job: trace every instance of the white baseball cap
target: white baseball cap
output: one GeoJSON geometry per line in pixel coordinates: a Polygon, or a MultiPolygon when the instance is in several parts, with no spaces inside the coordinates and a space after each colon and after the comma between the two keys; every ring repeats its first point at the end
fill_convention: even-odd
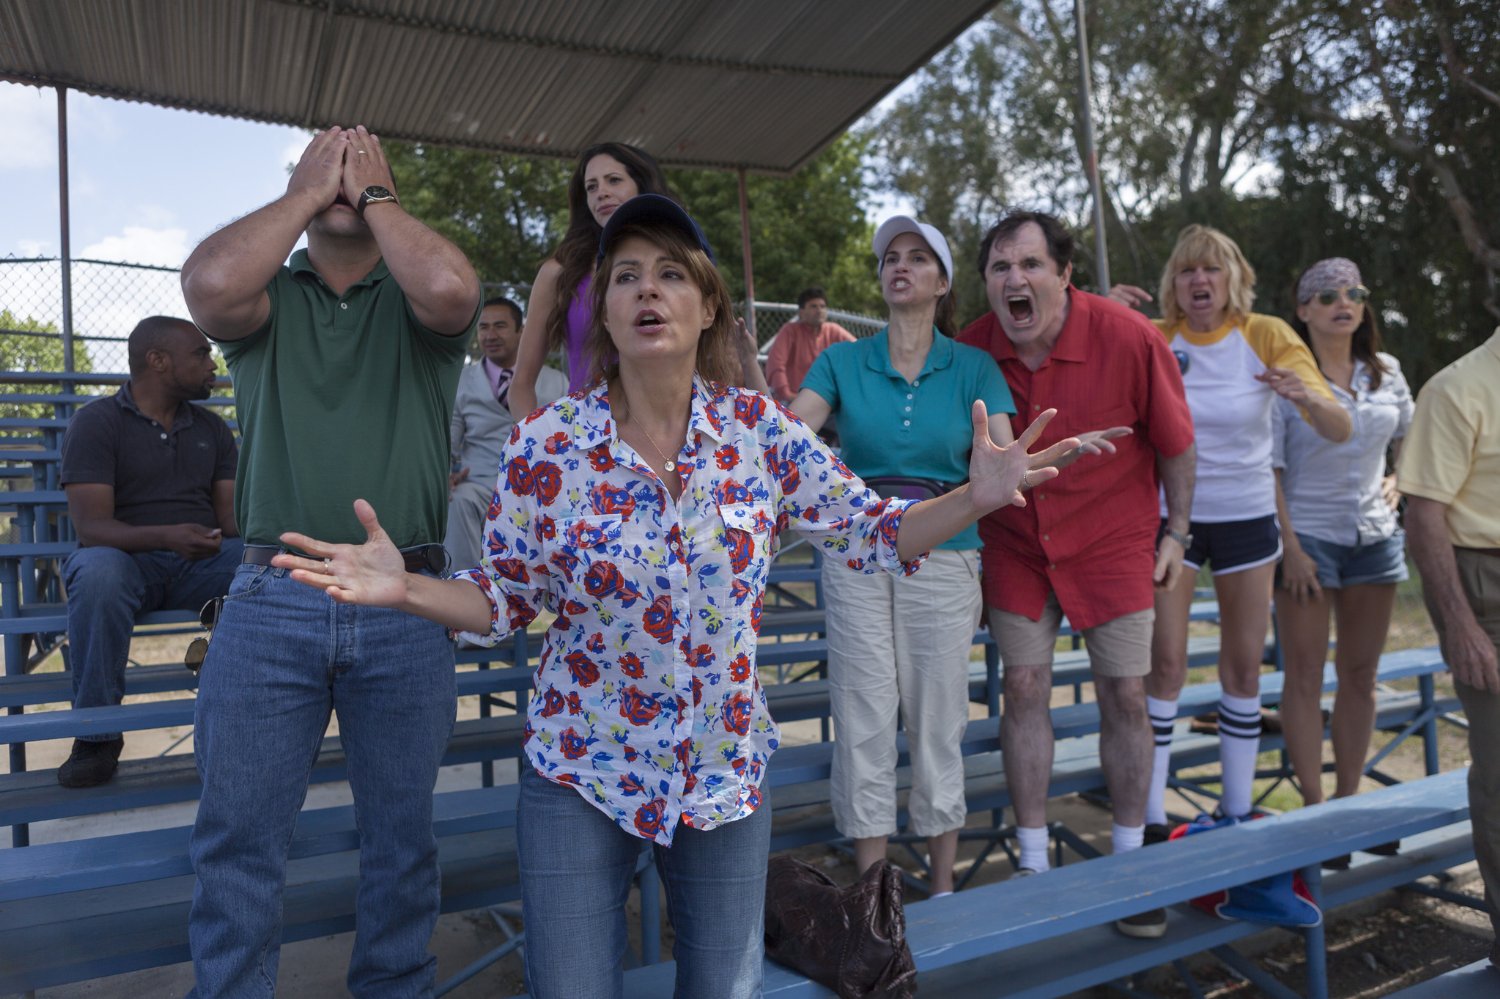
{"type": "Polygon", "coordinates": [[[953,278],[953,265],[951,253],[944,235],[935,227],[904,215],[898,215],[885,220],[878,228],[873,239],[873,249],[877,259],[877,274],[881,273],[885,254],[891,242],[902,233],[914,233],[923,238],[937,255],[944,268],[944,276],[951,282],[953,278]]]}

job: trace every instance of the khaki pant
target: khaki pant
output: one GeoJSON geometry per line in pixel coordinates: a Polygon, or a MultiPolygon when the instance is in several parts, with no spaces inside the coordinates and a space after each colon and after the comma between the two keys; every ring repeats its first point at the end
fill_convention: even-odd
{"type": "Polygon", "coordinates": [[[928,838],[963,826],[966,816],[961,738],[968,719],[968,663],[981,606],[978,551],[938,549],[912,577],[854,572],[830,556],[824,559],[823,590],[827,613],[831,704],[835,735],[831,798],[837,828],[842,835],[859,839],[896,833],[897,716],[903,721],[909,742],[913,785],[908,804],[911,832],[928,838]]]}
{"type": "MultiPolygon", "coordinates": [[[[1469,726],[1469,744],[1471,763],[1468,786],[1476,858],[1483,880],[1493,929],[1500,936],[1500,862],[1500,694],[1485,693],[1455,681],[1455,689],[1464,707],[1469,726]]],[[[1457,548],[1455,554],[1460,581],[1478,622],[1491,639],[1500,655],[1500,557],[1457,548]]],[[[1500,939],[1491,953],[1492,960],[1500,964],[1500,939]]]]}

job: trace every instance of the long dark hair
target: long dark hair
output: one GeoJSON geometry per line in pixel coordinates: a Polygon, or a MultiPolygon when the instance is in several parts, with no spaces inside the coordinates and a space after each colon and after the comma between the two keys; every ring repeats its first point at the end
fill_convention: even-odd
{"type": "MultiPolygon", "coordinates": [[[[1378,388],[1389,369],[1379,355],[1383,345],[1372,305],[1367,298],[1363,308],[1363,316],[1351,339],[1351,356],[1365,365],[1370,373],[1370,390],[1378,388]]],[[[1294,330],[1308,346],[1317,361],[1316,349],[1311,339],[1308,326],[1294,310],[1290,324],[1294,330]]],[[[1303,270],[1293,284],[1292,300],[1298,304],[1306,304],[1298,301],[1297,290],[1307,270],[1303,270]]]]}
{"type": "Polygon", "coordinates": [[[605,142],[590,146],[581,153],[568,185],[569,223],[563,238],[553,255],[561,266],[552,310],[546,322],[547,352],[551,353],[564,343],[568,311],[576,296],[578,285],[593,271],[601,230],[589,209],[584,174],[590,161],[599,155],[608,155],[620,162],[637,186],[637,194],[657,193],[679,201],[670,189],[659,165],[651,155],[635,146],[616,142],[605,142]]]}

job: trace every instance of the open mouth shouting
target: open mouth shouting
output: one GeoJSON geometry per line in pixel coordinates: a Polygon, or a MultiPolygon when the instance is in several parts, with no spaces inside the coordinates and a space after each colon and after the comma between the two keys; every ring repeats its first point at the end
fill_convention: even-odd
{"type": "Polygon", "coordinates": [[[1025,326],[1030,324],[1036,316],[1033,300],[1028,296],[1023,294],[1014,294],[1006,296],[1005,303],[1011,319],[1016,326],[1025,326]]]}

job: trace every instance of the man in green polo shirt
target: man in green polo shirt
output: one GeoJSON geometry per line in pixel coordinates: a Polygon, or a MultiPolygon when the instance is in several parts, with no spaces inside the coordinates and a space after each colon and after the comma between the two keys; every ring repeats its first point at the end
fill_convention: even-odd
{"type": "Polygon", "coordinates": [[[198,326],[220,344],[233,376],[242,436],[234,506],[246,553],[226,599],[199,684],[194,746],[204,787],[189,851],[198,880],[189,922],[196,998],[269,992],[276,979],[287,848],[331,712],[336,712],[359,820],[361,851],[356,940],[348,974],[349,990],[360,997],[432,995],[436,962],[426,949],[439,909],[439,872],[431,822],[433,786],[456,713],[452,645],[441,627],[398,612],[342,605],[269,565],[286,531],[357,543],[367,536],[351,511],[354,497],[372,501],[411,571],[441,572],[446,514],[449,416],[469,333],[479,312],[480,282],[460,250],[401,209],[379,140],[363,128],[329,128],[310,141],[282,197],[219,230],[199,245],[181,270],[185,299],[198,326]],[[308,248],[291,253],[304,230],[308,248]]]}

